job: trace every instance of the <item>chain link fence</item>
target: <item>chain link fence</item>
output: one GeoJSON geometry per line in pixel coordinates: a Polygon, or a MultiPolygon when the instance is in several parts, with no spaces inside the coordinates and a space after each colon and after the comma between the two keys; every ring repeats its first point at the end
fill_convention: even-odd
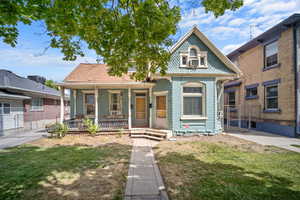
{"type": "MultiPolygon", "coordinates": [[[[0,110],[0,135],[6,135],[10,133],[14,133],[16,132],[33,130],[42,129],[48,124],[58,122],[60,121],[60,110],[59,106],[52,107],[48,108],[47,107],[42,110],[37,111],[27,110],[23,107],[11,107],[0,110]]],[[[69,119],[70,111],[69,107],[65,107],[65,119],[69,119]]]]}
{"type": "Polygon", "coordinates": [[[224,130],[230,131],[231,130],[241,129],[245,131],[252,129],[256,129],[257,122],[259,122],[262,120],[261,115],[261,106],[259,105],[250,105],[244,104],[246,105],[234,105],[236,106],[228,105],[224,105],[224,130]]]}

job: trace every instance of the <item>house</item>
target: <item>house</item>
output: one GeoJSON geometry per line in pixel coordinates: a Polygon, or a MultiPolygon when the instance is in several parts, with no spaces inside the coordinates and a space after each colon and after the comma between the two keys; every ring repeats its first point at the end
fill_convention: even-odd
{"type": "MultiPolygon", "coordinates": [[[[29,78],[21,77],[10,71],[1,69],[0,72],[0,135],[5,135],[20,129],[23,130],[44,128],[47,123],[59,121],[60,113],[60,92],[54,89],[48,87],[43,84],[45,82],[45,78],[38,76],[29,76],[29,78]]],[[[66,106],[68,103],[66,100],[65,102],[66,106]]],[[[67,115],[68,111],[66,110],[65,114],[67,115]]]]}
{"type": "Polygon", "coordinates": [[[300,54],[300,27],[300,14],[294,14],[255,38],[228,54],[229,59],[238,66],[243,73],[243,77],[237,80],[232,81],[225,83],[225,107],[230,108],[229,113],[224,115],[227,120],[236,125],[238,120],[240,126],[273,133],[294,137],[299,134],[300,104],[299,80],[300,54]]]}
{"type": "Polygon", "coordinates": [[[60,84],[62,91],[65,89],[70,89],[71,111],[71,118],[77,118],[89,117],[94,119],[96,123],[100,124],[102,129],[135,128],[154,128],[166,130],[178,135],[199,133],[216,134],[222,132],[222,101],[223,81],[230,79],[235,78],[240,76],[240,70],[225,56],[200,32],[198,28],[194,27],[177,42],[171,49],[171,57],[166,75],[152,74],[149,81],[144,81],[138,82],[131,79],[129,74],[121,77],[115,77],[109,76],[107,72],[108,66],[104,64],[80,64],[65,78],[64,82],[60,84]]]}

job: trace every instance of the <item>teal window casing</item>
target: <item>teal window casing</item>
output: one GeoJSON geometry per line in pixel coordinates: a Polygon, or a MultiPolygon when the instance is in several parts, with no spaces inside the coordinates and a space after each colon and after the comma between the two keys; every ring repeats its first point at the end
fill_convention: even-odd
{"type": "Polygon", "coordinates": [[[182,85],[182,111],[181,118],[182,120],[189,119],[196,119],[207,119],[206,114],[206,89],[205,84],[198,82],[189,82],[182,85]]]}

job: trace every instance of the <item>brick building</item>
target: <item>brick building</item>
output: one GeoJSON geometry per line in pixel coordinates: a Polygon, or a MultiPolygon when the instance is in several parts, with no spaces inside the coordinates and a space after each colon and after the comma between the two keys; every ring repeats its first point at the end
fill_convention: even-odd
{"type": "Polygon", "coordinates": [[[237,80],[230,81],[225,84],[225,115],[225,120],[234,119],[229,122],[236,125],[293,137],[297,136],[299,132],[299,89],[300,39],[300,14],[295,14],[286,19],[227,55],[231,61],[237,65],[243,73],[243,77],[237,80]]]}

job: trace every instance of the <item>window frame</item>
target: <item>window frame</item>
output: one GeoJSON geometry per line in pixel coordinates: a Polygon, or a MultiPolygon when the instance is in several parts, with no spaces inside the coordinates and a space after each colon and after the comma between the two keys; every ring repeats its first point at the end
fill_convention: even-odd
{"type": "Polygon", "coordinates": [[[278,41],[277,39],[272,41],[271,41],[265,44],[264,47],[264,69],[274,68],[275,66],[279,65],[279,50],[278,41]],[[276,55],[274,54],[273,54],[267,57],[267,53],[266,52],[267,46],[272,45],[270,44],[274,44],[275,43],[277,44],[277,48],[276,57],[277,61],[276,63],[269,66],[267,66],[267,58],[276,55]]]}
{"type": "Polygon", "coordinates": [[[121,93],[123,93],[119,90],[111,90],[107,91],[109,92],[109,114],[112,116],[122,115],[123,111],[123,106],[122,108],[123,101],[121,93]],[[118,96],[116,97],[118,97],[117,101],[118,101],[117,105],[119,105],[116,107],[119,107],[119,110],[116,111],[112,110],[112,104],[113,104],[112,100],[112,96],[113,94],[117,94],[118,96]]]}
{"type": "Polygon", "coordinates": [[[10,103],[0,102],[0,114],[3,115],[7,115],[11,114],[11,104],[10,103]],[[4,107],[5,104],[9,105],[9,112],[7,113],[4,112],[4,109],[5,105],[4,107]]]}
{"type": "Polygon", "coordinates": [[[180,55],[180,67],[189,68],[208,68],[207,53],[206,51],[201,51],[197,46],[193,45],[189,47],[187,52],[181,52],[180,55]],[[198,65],[194,67],[190,65],[190,62],[192,62],[192,60],[196,60],[198,61],[198,65]],[[197,54],[196,56],[192,56],[190,55],[191,51],[191,49],[195,49],[197,54]],[[186,64],[183,64],[183,57],[186,57],[187,59],[186,64]],[[201,63],[202,57],[204,60],[204,64],[201,63]]]}
{"type": "Polygon", "coordinates": [[[280,110],[279,107],[279,85],[277,84],[271,84],[269,85],[265,85],[264,92],[265,96],[264,101],[264,110],[267,111],[276,111],[280,110]],[[271,87],[276,87],[277,89],[277,96],[267,97],[268,93],[267,95],[267,89],[271,87]],[[268,99],[273,99],[276,98],[277,100],[277,108],[268,108],[268,99]]]}
{"type": "Polygon", "coordinates": [[[236,108],[236,91],[229,91],[228,93],[227,91],[228,100],[228,104],[230,108],[236,108]],[[231,93],[234,94],[234,105],[231,105],[230,96],[231,93]]]}
{"type": "Polygon", "coordinates": [[[207,119],[206,108],[206,86],[204,83],[200,82],[187,82],[181,86],[181,120],[200,120],[207,119]],[[202,114],[200,115],[184,115],[184,97],[202,97],[202,114]],[[202,93],[184,93],[184,88],[186,87],[201,87],[202,89],[202,93]]]}
{"type": "MultiPolygon", "coordinates": [[[[88,115],[87,112],[87,108],[86,95],[94,95],[94,99],[95,97],[95,91],[93,90],[84,90],[86,91],[82,91],[83,95],[83,107],[84,115],[90,118],[91,118],[95,117],[95,113],[94,115],[88,115]]],[[[96,109],[95,102],[94,103],[94,111],[96,114],[96,109]]]]}
{"type": "Polygon", "coordinates": [[[251,99],[255,99],[258,98],[258,84],[257,86],[249,87],[245,87],[245,99],[247,100],[251,99]],[[256,89],[256,95],[252,95],[254,94],[251,95],[248,95],[248,91],[250,91],[250,94],[252,89],[253,90],[256,89]]]}
{"type": "Polygon", "coordinates": [[[44,111],[44,98],[42,97],[32,97],[31,100],[30,107],[30,111],[35,112],[44,111]],[[34,99],[39,99],[40,101],[38,102],[42,104],[41,105],[35,106],[33,105],[34,99]]]}

